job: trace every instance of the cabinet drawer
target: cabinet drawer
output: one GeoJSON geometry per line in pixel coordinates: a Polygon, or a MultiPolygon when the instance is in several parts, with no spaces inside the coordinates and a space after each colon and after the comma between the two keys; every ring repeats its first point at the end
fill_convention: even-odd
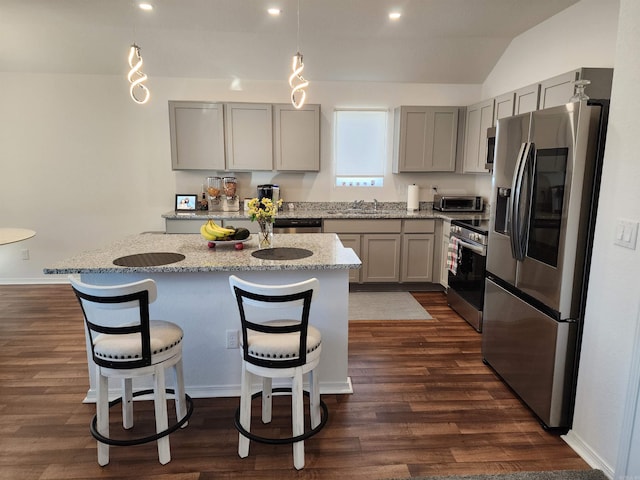
{"type": "Polygon", "coordinates": [[[406,233],[434,233],[435,229],[435,220],[428,219],[426,220],[414,220],[403,220],[404,225],[403,232],[406,233]]]}
{"type": "Polygon", "coordinates": [[[323,222],[323,232],[336,233],[400,233],[402,226],[402,219],[369,220],[325,219],[323,222]]]}

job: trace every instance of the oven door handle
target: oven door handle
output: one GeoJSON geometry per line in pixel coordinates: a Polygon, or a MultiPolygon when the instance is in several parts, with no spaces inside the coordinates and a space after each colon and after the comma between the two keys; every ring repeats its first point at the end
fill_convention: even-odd
{"type": "Polygon", "coordinates": [[[476,245],[469,243],[466,242],[460,239],[458,239],[458,244],[465,248],[466,248],[482,256],[486,256],[486,252],[485,247],[476,245]]]}

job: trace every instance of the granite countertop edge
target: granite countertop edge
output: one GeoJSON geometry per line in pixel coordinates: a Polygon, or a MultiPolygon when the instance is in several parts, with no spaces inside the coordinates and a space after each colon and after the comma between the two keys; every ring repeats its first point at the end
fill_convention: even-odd
{"type": "Polygon", "coordinates": [[[257,239],[252,236],[244,245],[243,249],[237,250],[231,246],[218,246],[211,250],[199,234],[167,235],[163,233],[144,233],[113,241],[99,248],[81,253],[43,269],[44,274],[83,274],[174,273],[205,273],[255,271],[332,270],[345,270],[362,267],[360,260],[352,249],[343,247],[336,234],[309,234],[279,235],[273,236],[277,247],[305,248],[313,252],[311,256],[299,259],[283,260],[268,260],[255,258],[251,253],[257,250],[257,239]],[[173,252],[185,255],[182,260],[164,265],[123,267],[113,264],[114,260],[124,256],[154,253],[173,252]]]}
{"type": "Polygon", "coordinates": [[[90,267],[54,267],[42,269],[44,274],[92,274],[97,273],[116,274],[120,273],[124,274],[135,273],[195,273],[218,272],[259,271],[309,270],[337,270],[357,268],[361,267],[360,263],[327,264],[299,265],[289,263],[278,265],[224,266],[200,267],[183,267],[172,265],[141,267],[94,268],[90,267]]]}

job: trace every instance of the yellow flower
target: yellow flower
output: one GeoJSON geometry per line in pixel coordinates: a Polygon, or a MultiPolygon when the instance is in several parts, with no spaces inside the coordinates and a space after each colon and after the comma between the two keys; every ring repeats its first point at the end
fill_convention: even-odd
{"type": "Polygon", "coordinates": [[[282,204],[283,200],[278,200],[277,204],[274,204],[271,199],[264,197],[261,200],[254,198],[249,201],[248,206],[248,214],[252,222],[253,221],[257,221],[260,223],[267,223],[265,222],[273,223],[278,209],[282,204]]]}

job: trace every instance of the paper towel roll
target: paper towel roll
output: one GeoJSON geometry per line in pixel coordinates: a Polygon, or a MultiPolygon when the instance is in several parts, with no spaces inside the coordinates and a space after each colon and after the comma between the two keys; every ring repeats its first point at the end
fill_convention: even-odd
{"type": "Polygon", "coordinates": [[[408,190],[407,211],[415,211],[419,210],[419,187],[414,184],[408,186],[408,190]]]}

